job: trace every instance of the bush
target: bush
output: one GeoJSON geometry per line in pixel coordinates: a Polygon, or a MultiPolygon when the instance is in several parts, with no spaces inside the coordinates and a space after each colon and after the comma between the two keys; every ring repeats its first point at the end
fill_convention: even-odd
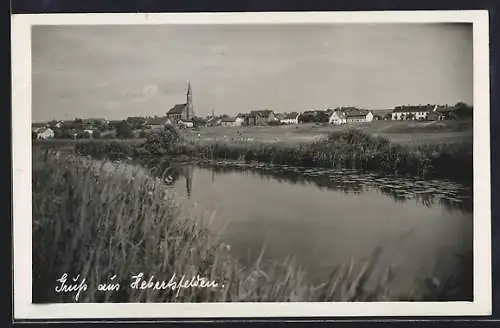
{"type": "Polygon", "coordinates": [[[85,155],[89,155],[95,158],[99,158],[120,159],[129,157],[133,156],[134,152],[134,146],[127,142],[114,140],[110,141],[87,140],[83,141],[84,140],[76,142],[75,150],[78,154],[85,155]]]}
{"type": "Polygon", "coordinates": [[[144,147],[149,154],[153,156],[162,156],[167,155],[178,154],[180,149],[180,144],[183,139],[182,138],[176,128],[171,126],[161,130],[157,131],[153,131],[147,134],[145,143],[144,147]]]}

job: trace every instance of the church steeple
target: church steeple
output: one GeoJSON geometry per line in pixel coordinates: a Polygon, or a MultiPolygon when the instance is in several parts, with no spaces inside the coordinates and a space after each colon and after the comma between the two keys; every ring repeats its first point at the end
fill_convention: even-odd
{"type": "Polygon", "coordinates": [[[188,85],[186,97],[187,97],[186,101],[187,113],[187,119],[190,120],[194,117],[194,113],[192,99],[192,91],[190,81],[188,81],[188,85]]]}

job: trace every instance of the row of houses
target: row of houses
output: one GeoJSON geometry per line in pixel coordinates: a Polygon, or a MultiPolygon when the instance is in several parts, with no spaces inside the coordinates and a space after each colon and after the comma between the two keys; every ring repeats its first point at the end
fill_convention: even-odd
{"type": "Polygon", "coordinates": [[[354,108],[339,108],[334,110],[318,111],[306,111],[302,113],[297,112],[283,113],[276,113],[271,110],[254,110],[247,114],[239,114],[233,117],[228,116],[216,117],[209,117],[206,124],[213,126],[240,126],[244,125],[248,126],[271,125],[291,125],[310,122],[320,122],[334,124],[339,124],[359,122],[369,122],[373,120],[374,116],[371,111],[354,108]]]}
{"type": "Polygon", "coordinates": [[[374,120],[439,120],[454,119],[453,114],[456,110],[455,106],[439,105],[420,105],[416,106],[398,106],[393,109],[385,110],[370,110],[353,107],[340,107],[323,111],[319,110],[313,110],[300,113],[296,112],[286,113],[276,113],[271,110],[254,110],[247,114],[239,114],[233,117],[225,116],[218,118],[211,117],[208,122],[215,121],[214,125],[233,126],[249,125],[247,126],[276,124],[283,125],[298,124],[302,122],[317,122],[333,124],[337,125],[353,123],[370,122],[374,120]]]}
{"type": "Polygon", "coordinates": [[[473,108],[461,103],[454,106],[438,105],[397,106],[393,109],[385,110],[370,110],[353,107],[339,107],[334,109],[306,111],[302,112],[278,113],[268,109],[260,110],[253,110],[248,113],[240,113],[234,116],[223,115],[216,117],[213,113],[204,119],[195,117],[192,111],[189,97],[186,104],[175,105],[164,117],[130,117],[125,120],[110,121],[102,118],[78,119],[71,121],[53,121],[46,123],[34,123],[32,133],[39,139],[46,139],[53,138],[56,133],[62,130],[69,131],[71,136],[75,138],[79,135],[86,135],[90,137],[98,133],[100,137],[116,135],[117,127],[125,121],[129,124],[134,132],[143,132],[149,129],[161,129],[169,124],[176,125],[182,128],[191,128],[195,126],[230,126],[289,125],[311,122],[332,124],[337,125],[354,123],[369,122],[376,120],[443,120],[456,118],[458,113],[465,111],[470,116],[473,108]]]}

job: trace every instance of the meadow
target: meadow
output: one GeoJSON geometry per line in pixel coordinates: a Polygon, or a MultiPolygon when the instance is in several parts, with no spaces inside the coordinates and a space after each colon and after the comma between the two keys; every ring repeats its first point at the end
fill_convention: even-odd
{"type": "MultiPolygon", "coordinates": [[[[390,288],[394,273],[390,267],[380,268],[377,261],[384,249],[375,249],[371,257],[354,261],[338,267],[320,285],[311,285],[305,278],[305,271],[295,263],[292,257],[278,262],[264,263],[261,256],[252,266],[243,267],[232,254],[229,246],[219,242],[217,234],[212,233],[208,228],[215,213],[210,216],[196,215],[187,208],[183,208],[163,185],[160,178],[152,178],[145,169],[63,154],[56,154],[48,150],[41,151],[35,145],[33,159],[33,303],[74,302],[74,295],[54,292],[56,280],[63,273],[86,277],[89,288],[79,296],[78,302],[249,302],[330,301],[387,301],[410,300],[417,301],[472,300],[472,254],[461,255],[462,264],[449,279],[439,280],[434,277],[415,277],[415,286],[409,286],[405,294],[396,295],[390,288]],[[141,272],[166,281],[175,273],[184,274],[188,277],[198,275],[219,283],[218,288],[191,288],[161,291],[133,289],[127,288],[130,283],[129,277],[141,272]],[[119,276],[121,288],[113,293],[97,291],[96,286],[113,275],[119,276]],[[124,171],[137,173],[126,175],[124,171]]],[[[266,251],[263,244],[262,254],[266,251]]]]}
{"type": "Polygon", "coordinates": [[[285,126],[226,127],[208,127],[193,131],[188,130],[183,133],[186,139],[205,142],[222,141],[230,141],[279,142],[294,143],[311,142],[331,133],[343,132],[354,128],[374,137],[380,136],[386,138],[392,142],[405,145],[454,143],[472,140],[473,131],[472,120],[454,121],[382,121],[364,123],[348,124],[339,126],[326,124],[304,124],[285,126]]]}

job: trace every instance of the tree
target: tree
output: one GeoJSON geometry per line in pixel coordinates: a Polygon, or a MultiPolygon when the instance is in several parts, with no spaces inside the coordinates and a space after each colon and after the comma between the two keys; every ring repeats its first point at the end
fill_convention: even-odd
{"type": "Polygon", "coordinates": [[[321,123],[327,123],[329,120],[329,116],[327,112],[321,111],[322,112],[318,112],[316,118],[316,122],[321,123]]]}
{"type": "Polygon", "coordinates": [[[178,130],[173,126],[166,126],[165,130],[155,131],[147,134],[146,139],[144,146],[145,149],[149,154],[157,156],[161,156],[175,153],[177,145],[182,139],[180,134],[178,130]]]}
{"type": "Polygon", "coordinates": [[[123,138],[125,139],[134,137],[133,130],[132,126],[128,123],[125,121],[121,121],[116,130],[117,130],[116,135],[119,138],[123,138]]]}
{"type": "Polygon", "coordinates": [[[72,125],[73,125],[72,127],[77,130],[82,130],[83,128],[83,120],[78,118],[74,120],[72,125]]]}
{"type": "Polygon", "coordinates": [[[457,102],[459,103],[455,104],[453,113],[448,114],[451,116],[454,116],[461,119],[472,119],[473,115],[473,107],[466,104],[467,103],[461,102],[457,102]]]}
{"type": "Polygon", "coordinates": [[[207,122],[204,118],[200,117],[193,117],[193,121],[194,127],[201,127],[206,125],[207,123],[207,122]]]}
{"type": "Polygon", "coordinates": [[[139,129],[143,127],[146,121],[147,120],[143,117],[128,117],[127,119],[127,123],[128,123],[135,129],[139,129]]]}

